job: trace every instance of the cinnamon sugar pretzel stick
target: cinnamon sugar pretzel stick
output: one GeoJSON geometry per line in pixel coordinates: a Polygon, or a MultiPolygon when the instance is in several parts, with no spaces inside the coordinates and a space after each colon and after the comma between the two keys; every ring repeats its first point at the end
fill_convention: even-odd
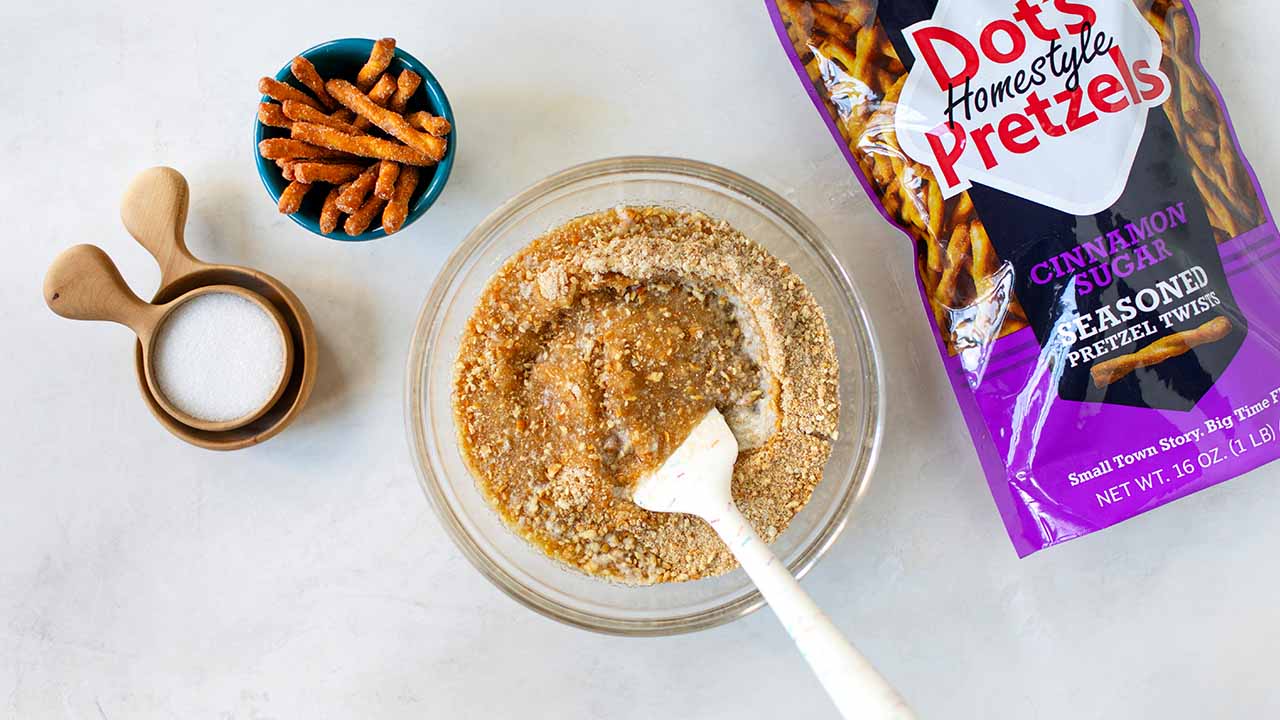
{"type": "Polygon", "coordinates": [[[288,100],[281,104],[283,114],[288,120],[313,123],[330,127],[348,134],[360,134],[359,130],[352,125],[324,113],[310,106],[292,100],[288,100]]]}
{"type": "MultiPolygon", "coordinates": [[[[394,112],[403,114],[410,99],[420,86],[422,82],[422,77],[412,70],[405,69],[396,79],[396,85],[393,95],[383,105],[394,112]]],[[[390,202],[396,186],[396,180],[401,171],[401,165],[388,161],[381,161],[378,176],[374,191],[377,196],[390,202]]],[[[372,93],[370,98],[378,102],[372,93]]],[[[363,121],[368,122],[364,117],[359,119],[363,121]]]]}
{"type": "Polygon", "coordinates": [[[389,201],[392,197],[396,185],[396,181],[401,169],[400,165],[391,161],[382,160],[378,165],[378,169],[374,189],[374,194],[381,199],[389,201]]]}
{"type": "Polygon", "coordinates": [[[1179,333],[1162,338],[1135,353],[1122,356],[1096,364],[1090,371],[1096,388],[1103,389],[1126,377],[1138,369],[1154,366],[1185,354],[1198,347],[1222,340],[1229,335],[1234,326],[1226,316],[1219,316],[1192,330],[1179,333]]]}
{"type": "Polygon", "coordinates": [[[373,188],[376,182],[379,164],[375,162],[358,177],[346,185],[336,201],[337,206],[344,212],[349,214],[357,212],[363,203],[366,197],[373,188]]]}
{"type": "Polygon", "coordinates": [[[338,184],[349,181],[360,175],[365,169],[365,165],[352,163],[334,164],[319,162],[299,162],[293,164],[292,171],[297,181],[307,183],[315,183],[320,182],[332,184],[338,184]]]}
{"type": "Polygon", "coordinates": [[[436,161],[443,157],[446,147],[446,141],[415,129],[400,114],[380,106],[356,87],[341,79],[332,79],[327,84],[328,91],[342,104],[373,123],[402,142],[436,161]]]}
{"type": "Polygon", "coordinates": [[[291,71],[295,78],[309,89],[319,100],[329,110],[337,109],[338,105],[324,88],[324,82],[313,64],[306,57],[296,56],[291,63],[291,71]]]}
{"type": "Polygon", "coordinates": [[[368,60],[358,73],[356,84],[362,91],[367,91],[374,86],[378,79],[386,70],[394,56],[396,42],[394,38],[383,38],[375,42],[368,60]]]}
{"type": "Polygon", "coordinates": [[[344,230],[346,234],[354,236],[362,234],[369,227],[374,217],[385,207],[386,201],[371,194],[357,211],[348,216],[344,223],[344,230]]]}
{"type": "Polygon", "coordinates": [[[352,154],[324,147],[297,139],[285,138],[270,138],[262,140],[259,144],[259,151],[262,157],[272,160],[289,159],[346,159],[353,158],[352,154]]]}
{"type": "Polygon", "coordinates": [[[312,106],[318,110],[322,109],[318,101],[297,88],[269,77],[261,77],[258,87],[259,92],[281,102],[288,100],[292,100],[312,106]]]}
{"type": "MultiPolygon", "coordinates": [[[[385,107],[394,96],[397,88],[396,79],[385,73],[377,82],[372,89],[368,91],[368,97],[374,104],[380,107],[385,107]]],[[[361,132],[367,131],[374,124],[365,116],[356,116],[350,123],[361,132]]],[[[342,109],[355,114],[351,108],[345,107],[342,109]]]]}
{"type": "MultiPolygon", "coordinates": [[[[422,77],[412,70],[404,70],[396,80],[396,88],[393,95],[384,105],[396,113],[404,113],[410,99],[420,86],[422,82],[422,77]]],[[[375,187],[375,194],[385,200],[390,201],[396,186],[396,180],[401,170],[401,165],[388,161],[382,161],[375,187]]]]}
{"type": "Polygon", "coordinates": [[[1219,244],[1265,222],[1262,207],[1211,83],[1200,69],[1194,29],[1182,0],[1149,2],[1145,0],[1134,1],[1160,35],[1165,55],[1162,65],[1173,85],[1171,96],[1162,109],[1170,121],[1179,144],[1190,158],[1197,185],[1209,208],[1210,221],[1219,244]]]}
{"type": "Polygon", "coordinates": [[[280,213],[285,214],[297,213],[305,196],[311,188],[311,185],[294,180],[285,189],[281,194],[278,204],[278,209],[280,213]]]}
{"type": "Polygon", "coordinates": [[[342,213],[337,204],[337,198],[346,185],[333,186],[324,200],[319,218],[319,226],[322,234],[328,235],[333,233],[336,229],[342,213]]]}
{"type": "Polygon", "coordinates": [[[414,149],[398,143],[369,136],[352,136],[327,127],[309,123],[295,122],[292,132],[293,139],[343,153],[377,159],[387,159],[406,164],[424,166],[433,165],[436,161],[414,149]]]}
{"type": "Polygon", "coordinates": [[[947,266],[939,280],[935,296],[938,301],[945,305],[953,304],[957,295],[957,285],[960,273],[969,269],[970,262],[968,258],[971,246],[972,235],[968,224],[963,224],[955,227],[950,241],[947,247],[947,266]]]}
{"type": "Polygon", "coordinates": [[[398,113],[404,113],[409,100],[421,85],[422,77],[412,70],[404,70],[396,80],[396,89],[387,107],[398,113]]]}
{"type": "MultiPolygon", "coordinates": [[[[263,102],[259,104],[258,116],[259,122],[267,126],[291,129],[292,121],[283,113],[281,104],[263,102]]],[[[302,107],[310,107],[303,104],[302,107]]]]}
{"type": "Polygon", "coordinates": [[[425,111],[418,111],[406,115],[406,120],[414,127],[422,131],[437,137],[445,137],[451,132],[451,126],[448,120],[442,117],[437,117],[425,111]]]}
{"type": "Polygon", "coordinates": [[[419,170],[411,166],[405,166],[401,171],[397,180],[393,195],[387,204],[383,214],[382,222],[384,231],[388,234],[392,234],[398,231],[403,225],[407,216],[410,199],[418,184],[419,178],[419,170]]]}

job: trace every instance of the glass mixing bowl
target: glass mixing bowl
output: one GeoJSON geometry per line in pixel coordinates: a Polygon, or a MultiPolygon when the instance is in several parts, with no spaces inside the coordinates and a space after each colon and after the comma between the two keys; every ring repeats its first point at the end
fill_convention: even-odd
{"type": "Polygon", "coordinates": [[[761,185],[728,170],[698,162],[663,157],[623,157],[587,163],[554,174],[517,195],[483,220],[452,254],[423,305],[413,338],[407,371],[407,428],[419,476],[432,507],[464,555],[501,590],[535,611],[568,624],[599,632],[627,635],[665,635],[704,629],[742,617],[764,603],[743,571],[689,582],[635,587],[589,577],[552,560],[507,528],[479,491],[460,454],[451,403],[453,368],[464,327],[485,285],[504,261],[540,234],[575,217],[623,204],[656,205],[699,211],[724,220],[789,264],[826,311],[840,363],[841,414],[838,438],[822,479],[810,501],[772,547],[796,576],[803,576],[832,544],[848,521],[853,505],[865,488],[875,462],[882,428],[881,377],[873,335],[860,298],[819,230],[791,204],[761,185]]]}

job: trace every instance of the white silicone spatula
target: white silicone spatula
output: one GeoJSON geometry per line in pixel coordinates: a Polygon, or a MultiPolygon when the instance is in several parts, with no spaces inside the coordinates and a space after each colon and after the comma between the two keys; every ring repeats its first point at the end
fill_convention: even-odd
{"type": "Polygon", "coordinates": [[[916,717],[900,696],[830,621],[763,541],[735,505],[731,493],[732,472],[738,453],[738,443],[720,412],[712,409],[660,468],[640,480],[633,493],[634,502],[649,511],[694,514],[709,523],[732,552],[776,614],[844,718],[861,720],[904,719],[916,717]]]}

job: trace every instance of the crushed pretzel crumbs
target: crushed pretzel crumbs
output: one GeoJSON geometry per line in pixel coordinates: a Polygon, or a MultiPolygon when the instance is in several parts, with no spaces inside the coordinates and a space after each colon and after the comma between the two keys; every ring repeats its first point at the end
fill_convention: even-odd
{"type": "Polygon", "coordinates": [[[487,286],[465,330],[455,368],[454,409],[462,452],[479,486],[509,526],[552,557],[589,574],[631,584],[693,580],[728,572],[737,564],[709,526],[693,516],[647,512],[629,500],[635,481],[661,464],[710,408],[723,412],[742,448],[735,466],[733,492],[736,503],[766,540],[773,541],[808,501],[822,474],[839,421],[838,364],[824,312],[791,268],[727,224],[702,214],[657,207],[621,207],[577,218],[536,239],[504,264],[487,286]]]}

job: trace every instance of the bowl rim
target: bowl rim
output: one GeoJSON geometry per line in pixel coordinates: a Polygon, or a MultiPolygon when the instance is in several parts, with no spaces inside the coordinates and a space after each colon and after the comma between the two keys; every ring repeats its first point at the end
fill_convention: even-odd
{"type": "Polygon", "coordinates": [[[523,585],[503,569],[476,544],[454,514],[429,464],[424,408],[426,385],[422,380],[423,361],[436,334],[437,317],[445,295],[460,269],[481,249],[481,241],[510,216],[556,190],[588,179],[638,172],[656,172],[712,182],[745,195],[796,228],[822,264],[835,278],[855,324],[855,338],[863,368],[865,404],[868,408],[851,487],[840,498],[828,526],[788,566],[797,579],[803,578],[829,549],[851,521],[853,507],[864,496],[879,459],[884,430],[885,408],[882,398],[884,379],[876,333],[863,299],[845,269],[832,252],[829,240],[810,219],[778,194],[755,181],[724,167],[677,157],[636,155],[611,157],[571,166],[528,186],[487,215],[453,251],[437,275],[419,313],[410,345],[406,368],[405,417],[407,435],[419,481],[437,517],[463,556],[503,593],[541,615],[574,627],[609,635],[643,637],[675,635],[708,629],[742,618],[763,606],[765,601],[756,588],[733,600],[695,613],[658,619],[629,619],[603,616],[570,608],[523,585]]]}
{"type": "MultiPolygon", "coordinates": [[[[430,107],[450,123],[445,156],[434,166],[432,177],[411,207],[399,232],[403,231],[424,214],[439,198],[451,174],[457,145],[457,127],[451,105],[441,84],[428,67],[411,54],[397,46],[394,55],[422,77],[422,91],[426,92],[430,107]]],[[[279,168],[258,153],[258,143],[265,138],[266,127],[259,121],[255,112],[253,123],[253,153],[259,178],[272,201],[278,203],[280,195],[268,181],[268,173],[280,174],[279,168]]],[[[299,212],[286,216],[292,221],[317,236],[341,242],[363,242],[386,237],[386,233],[379,225],[355,237],[340,233],[326,235],[320,232],[318,221],[299,212]]],[[[309,58],[313,54],[338,46],[354,44],[366,45],[370,50],[376,41],[368,38],[349,37],[330,40],[313,46],[295,55],[309,58]]],[[[292,76],[291,60],[275,74],[275,79],[285,83],[292,76]]],[[[269,97],[263,95],[259,102],[270,101],[269,97]]]]}

